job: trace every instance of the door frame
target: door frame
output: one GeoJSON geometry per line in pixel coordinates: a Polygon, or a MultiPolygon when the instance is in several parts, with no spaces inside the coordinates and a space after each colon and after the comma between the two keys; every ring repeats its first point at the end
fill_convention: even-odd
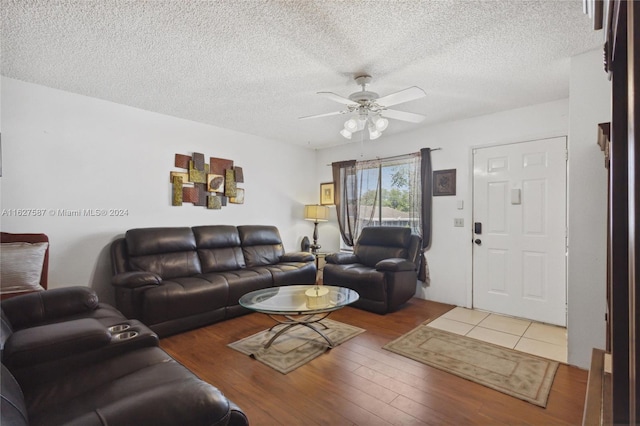
{"type": "MultiPolygon", "coordinates": [[[[467,248],[468,258],[466,282],[466,308],[473,309],[474,305],[473,300],[473,264],[474,260],[473,251],[473,241],[474,235],[473,231],[474,191],[474,160],[473,151],[477,149],[491,148],[501,146],[514,145],[520,143],[532,142],[549,139],[560,138],[565,138],[565,143],[567,155],[569,148],[568,140],[569,138],[567,134],[554,134],[526,138],[518,141],[509,141],[472,145],[468,148],[468,182],[470,205],[465,216],[468,221],[468,244],[467,248]]],[[[568,203],[569,197],[569,164],[568,157],[566,161],[565,180],[565,224],[566,242],[565,271],[565,316],[568,324],[568,263],[570,252],[569,248],[570,244],[570,237],[568,234],[569,207],[568,203]]]]}

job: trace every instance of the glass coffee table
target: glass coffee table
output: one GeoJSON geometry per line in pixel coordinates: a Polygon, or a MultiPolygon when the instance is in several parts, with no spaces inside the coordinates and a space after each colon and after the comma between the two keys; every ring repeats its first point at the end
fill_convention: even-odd
{"type": "Polygon", "coordinates": [[[332,349],[334,344],[329,337],[320,330],[317,325],[327,328],[321,321],[329,316],[333,312],[359,300],[359,294],[351,289],[340,287],[323,285],[319,286],[311,285],[290,285],[257,290],[243,295],[239,300],[240,305],[253,311],[266,314],[277,323],[269,329],[270,331],[279,326],[284,326],[265,344],[264,349],[269,348],[276,339],[294,327],[301,326],[307,327],[320,334],[332,349]]]}

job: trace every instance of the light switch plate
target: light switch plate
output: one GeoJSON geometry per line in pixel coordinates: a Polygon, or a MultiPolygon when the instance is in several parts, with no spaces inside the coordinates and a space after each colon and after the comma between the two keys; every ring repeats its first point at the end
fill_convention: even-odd
{"type": "Polygon", "coordinates": [[[462,218],[454,218],[454,227],[464,227],[464,219],[462,218]]]}

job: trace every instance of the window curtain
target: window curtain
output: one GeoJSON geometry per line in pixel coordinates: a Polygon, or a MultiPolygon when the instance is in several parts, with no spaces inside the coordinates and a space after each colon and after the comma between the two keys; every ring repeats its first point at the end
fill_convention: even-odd
{"type": "Polygon", "coordinates": [[[430,285],[430,276],[427,261],[424,255],[424,251],[430,247],[431,242],[432,224],[431,220],[432,206],[432,177],[431,148],[423,148],[420,152],[420,185],[422,194],[421,197],[421,209],[422,247],[420,255],[421,264],[418,270],[418,279],[426,285],[430,285]]]}
{"type": "Polygon", "coordinates": [[[343,242],[348,246],[352,247],[354,244],[354,235],[355,225],[352,220],[358,218],[357,206],[355,198],[357,182],[356,181],[356,160],[332,163],[332,168],[333,180],[335,188],[335,204],[338,222],[341,235],[343,242]]]}

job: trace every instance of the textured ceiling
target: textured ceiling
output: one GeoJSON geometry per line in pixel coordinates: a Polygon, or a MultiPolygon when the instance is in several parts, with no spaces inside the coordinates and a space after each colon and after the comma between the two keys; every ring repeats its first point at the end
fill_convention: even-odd
{"type": "Polygon", "coordinates": [[[420,125],[392,120],[383,137],[439,122],[484,114],[567,97],[569,92],[569,57],[602,46],[602,31],[593,32],[589,18],[582,13],[582,1],[398,1],[302,1],[239,1],[126,1],[2,0],[2,72],[4,76],[153,111],[309,147],[319,147],[348,143],[340,136],[344,115],[299,121],[297,117],[336,111],[342,106],[315,93],[326,90],[346,96],[359,89],[353,81],[354,74],[366,72],[374,77],[369,89],[382,96],[415,85],[425,90],[428,96],[393,108],[427,115],[420,125]]]}

